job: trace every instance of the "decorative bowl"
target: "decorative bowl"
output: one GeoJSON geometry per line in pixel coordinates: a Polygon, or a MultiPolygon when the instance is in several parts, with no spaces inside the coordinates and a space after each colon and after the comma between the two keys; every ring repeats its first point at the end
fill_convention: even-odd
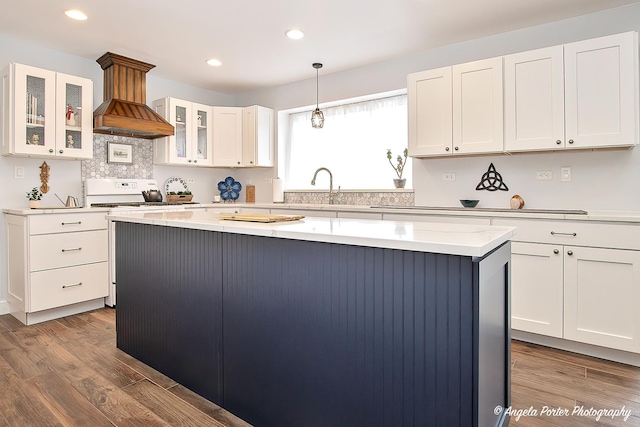
{"type": "Polygon", "coordinates": [[[465,200],[460,200],[461,204],[465,207],[468,208],[472,208],[476,206],[479,202],[479,200],[473,200],[463,199],[465,200]]]}

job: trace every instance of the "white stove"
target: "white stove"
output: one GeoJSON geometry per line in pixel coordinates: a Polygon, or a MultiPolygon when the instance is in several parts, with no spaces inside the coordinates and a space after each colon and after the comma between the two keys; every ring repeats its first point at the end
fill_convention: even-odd
{"type": "MultiPolygon", "coordinates": [[[[157,180],[149,179],[125,179],[108,178],[104,179],[86,179],[84,187],[85,207],[96,207],[109,208],[108,213],[119,213],[149,211],[177,211],[184,210],[186,205],[192,205],[197,203],[145,202],[141,191],[158,190],[157,180]]],[[[105,299],[105,305],[116,306],[116,280],[115,257],[115,222],[109,221],[108,229],[109,253],[108,261],[109,265],[109,294],[105,299]]]]}

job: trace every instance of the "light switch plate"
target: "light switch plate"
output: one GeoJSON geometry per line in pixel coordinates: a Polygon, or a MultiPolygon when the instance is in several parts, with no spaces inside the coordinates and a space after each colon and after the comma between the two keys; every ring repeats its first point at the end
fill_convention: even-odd
{"type": "Polygon", "coordinates": [[[561,181],[564,182],[571,182],[572,178],[571,177],[571,167],[562,167],[561,170],[561,181]]]}
{"type": "Polygon", "coordinates": [[[25,175],[25,171],[23,166],[15,166],[14,171],[14,178],[17,179],[24,179],[25,175]]]}

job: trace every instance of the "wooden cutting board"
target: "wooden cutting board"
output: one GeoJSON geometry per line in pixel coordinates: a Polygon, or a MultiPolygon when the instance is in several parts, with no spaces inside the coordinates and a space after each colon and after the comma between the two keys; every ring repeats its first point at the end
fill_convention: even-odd
{"type": "Polygon", "coordinates": [[[301,215],[275,215],[269,214],[249,213],[244,214],[220,214],[218,218],[225,220],[268,223],[277,222],[292,221],[299,220],[305,217],[301,215]]]}

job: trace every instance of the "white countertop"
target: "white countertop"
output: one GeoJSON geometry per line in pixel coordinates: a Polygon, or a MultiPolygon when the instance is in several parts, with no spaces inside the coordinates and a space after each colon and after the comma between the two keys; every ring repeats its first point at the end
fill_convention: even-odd
{"type": "MultiPolygon", "coordinates": [[[[585,221],[614,222],[640,223],[640,211],[591,210],[585,215],[577,214],[545,213],[531,212],[525,209],[521,210],[496,211],[478,210],[472,208],[447,210],[446,208],[430,209],[407,207],[374,207],[358,205],[303,204],[261,203],[202,203],[186,206],[186,209],[195,208],[237,208],[309,210],[347,212],[353,212],[376,213],[384,215],[395,214],[403,214],[445,216],[466,216],[492,218],[512,218],[558,220],[585,221]]],[[[83,208],[48,207],[35,209],[19,208],[5,208],[2,212],[17,215],[32,215],[87,212],[108,212],[110,208],[83,208]]]]}
{"type": "Polygon", "coordinates": [[[21,215],[35,215],[50,214],[73,213],[109,212],[109,208],[104,208],[66,207],[48,207],[38,208],[32,209],[27,207],[21,208],[4,208],[2,212],[6,214],[21,215]]]}
{"type": "Polygon", "coordinates": [[[353,205],[307,204],[256,203],[203,203],[198,206],[210,208],[254,208],[277,209],[308,210],[351,212],[361,212],[385,214],[400,214],[454,216],[468,216],[494,218],[499,217],[532,219],[591,221],[616,222],[640,222],[640,211],[587,210],[587,214],[574,214],[530,212],[526,209],[499,211],[477,210],[473,208],[457,209],[448,210],[444,208],[435,209],[408,207],[376,207],[353,205]]]}
{"type": "Polygon", "coordinates": [[[259,223],[222,220],[217,213],[196,211],[131,213],[107,215],[110,220],[204,230],[301,240],[427,252],[469,256],[482,256],[509,240],[513,236],[514,228],[509,227],[486,226],[419,222],[307,217],[301,220],[275,223],[259,223]]]}

